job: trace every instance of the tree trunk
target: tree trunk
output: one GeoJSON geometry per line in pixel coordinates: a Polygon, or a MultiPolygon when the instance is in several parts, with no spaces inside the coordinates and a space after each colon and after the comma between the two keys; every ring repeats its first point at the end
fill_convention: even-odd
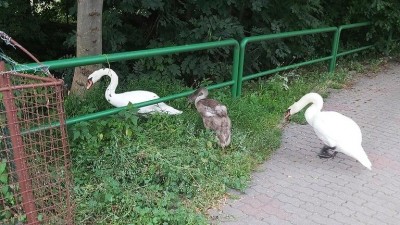
{"type": "MultiPolygon", "coordinates": [[[[76,31],[77,43],[76,56],[78,57],[92,55],[97,55],[102,54],[102,20],[103,0],[77,0],[77,33],[76,31]]],[[[88,66],[76,67],[71,88],[71,93],[77,95],[82,95],[86,88],[86,83],[88,75],[95,70],[100,68],[100,65],[90,65],[88,66]]]]}

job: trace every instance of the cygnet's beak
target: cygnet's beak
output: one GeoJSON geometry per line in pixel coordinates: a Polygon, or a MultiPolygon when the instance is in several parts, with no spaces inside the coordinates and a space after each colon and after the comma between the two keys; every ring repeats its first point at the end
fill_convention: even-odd
{"type": "Polygon", "coordinates": [[[187,100],[188,104],[194,103],[197,96],[196,97],[195,92],[191,93],[188,97],[187,95],[187,100]]]}
{"type": "Polygon", "coordinates": [[[92,78],[90,78],[87,80],[86,89],[90,89],[90,88],[93,84],[92,78]]]}
{"type": "Polygon", "coordinates": [[[290,115],[291,117],[290,110],[289,108],[285,113],[284,115],[284,119],[287,121],[290,121],[290,115]]]}

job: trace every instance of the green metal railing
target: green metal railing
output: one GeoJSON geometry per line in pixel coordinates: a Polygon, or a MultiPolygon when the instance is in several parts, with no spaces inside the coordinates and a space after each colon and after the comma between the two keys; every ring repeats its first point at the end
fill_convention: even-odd
{"type": "MultiPolygon", "coordinates": [[[[329,68],[329,72],[334,72],[336,61],[338,57],[372,48],[373,44],[338,53],[339,49],[340,35],[343,30],[357,28],[370,25],[367,21],[363,23],[359,23],[340,26],[289,32],[249,37],[244,38],[240,43],[234,39],[212,42],[170,47],[119,53],[83,57],[68,59],[49,61],[39,64],[35,63],[20,65],[15,68],[16,70],[33,71],[43,67],[48,67],[49,70],[88,65],[94,64],[105,63],[149,57],[195,51],[232,46],[234,47],[233,54],[232,78],[228,81],[208,86],[210,90],[227,86],[231,86],[232,97],[240,97],[242,90],[242,85],[244,81],[274,73],[320,62],[330,60],[329,68]],[[322,33],[330,33],[333,32],[332,51],[331,55],[307,61],[247,75],[243,76],[246,47],[248,43],[257,42],[307,35],[322,33]]],[[[99,118],[118,113],[128,107],[121,107],[67,119],[65,124],[70,125],[80,122],[99,118]]],[[[192,90],[153,100],[135,104],[138,108],[191,95],[192,90]]],[[[59,126],[59,124],[52,124],[45,127],[36,128],[28,132],[33,132],[55,126],[59,126]]]]}
{"type": "Polygon", "coordinates": [[[346,51],[338,53],[340,40],[340,36],[342,31],[343,30],[361,27],[370,25],[370,22],[362,22],[364,23],[359,23],[344,25],[338,27],[331,27],[298,31],[282,33],[248,37],[243,39],[240,44],[241,52],[240,50],[239,64],[238,87],[237,96],[240,96],[242,91],[242,86],[243,81],[244,81],[271,74],[282,71],[297,68],[303,66],[312,64],[324,61],[330,60],[329,68],[329,72],[334,72],[337,58],[338,57],[342,56],[365,50],[373,47],[373,45],[369,45],[346,51]],[[274,69],[263,71],[257,73],[244,76],[244,70],[245,54],[247,43],[266,41],[275,39],[279,39],[313,34],[323,33],[327,33],[329,32],[333,32],[332,52],[330,56],[323,57],[282,67],[278,67],[274,69]]]}
{"type": "MultiPolygon", "coordinates": [[[[58,69],[88,65],[94,64],[105,63],[142,58],[156,56],[181,53],[184,52],[190,52],[216,48],[233,46],[233,60],[231,80],[206,87],[210,90],[227,86],[231,86],[231,91],[232,97],[237,97],[237,83],[239,55],[240,50],[238,41],[231,39],[226,40],[211,42],[196,44],[169,47],[153,49],[135,51],[101,55],[58,60],[42,62],[40,65],[36,63],[20,65],[15,68],[16,70],[33,71],[37,70],[45,66],[50,70],[53,69],[58,69]]],[[[65,124],[70,125],[83,121],[99,118],[117,113],[127,108],[128,107],[120,107],[85,115],[67,119],[65,124]]],[[[194,91],[187,91],[185,92],[171,95],[148,101],[135,104],[137,108],[150,105],[183,97],[190,95],[194,91]]],[[[60,124],[53,124],[49,126],[57,126],[60,124]]],[[[35,131],[43,129],[38,127],[35,131]]]]}

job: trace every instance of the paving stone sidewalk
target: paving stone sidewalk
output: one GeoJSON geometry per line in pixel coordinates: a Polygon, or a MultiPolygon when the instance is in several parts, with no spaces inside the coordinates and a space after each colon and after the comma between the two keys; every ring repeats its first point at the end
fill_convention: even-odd
{"type": "Polygon", "coordinates": [[[359,77],[350,88],[335,91],[325,100],[324,109],[336,111],[350,117],[358,123],[363,133],[363,146],[372,163],[372,171],[368,170],[355,160],[345,155],[340,153],[333,159],[318,159],[317,154],[322,146],[322,142],[318,139],[309,125],[301,125],[293,123],[285,127],[283,136],[282,145],[271,158],[261,165],[253,175],[249,188],[243,193],[239,193],[236,200],[231,199],[219,209],[210,210],[211,219],[210,223],[226,225],[262,225],[266,224],[281,225],[310,225],[319,224],[323,225],[338,224],[365,225],[400,224],[400,64],[392,62],[381,72],[375,75],[359,77]]]}

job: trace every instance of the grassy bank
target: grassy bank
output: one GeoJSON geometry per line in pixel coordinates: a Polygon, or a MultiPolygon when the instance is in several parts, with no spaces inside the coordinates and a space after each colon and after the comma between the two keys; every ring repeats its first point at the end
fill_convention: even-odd
{"type": "MultiPolygon", "coordinates": [[[[215,90],[210,93],[211,97],[225,103],[228,107],[233,127],[232,145],[222,151],[218,146],[213,133],[204,129],[200,118],[192,106],[187,105],[186,99],[180,99],[167,103],[185,112],[180,116],[153,115],[148,117],[135,117],[134,108],[100,120],[84,122],[70,127],[69,131],[71,148],[73,159],[73,173],[75,182],[76,224],[207,224],[207,218],[204,213],[206,209],[216,204],[229,188],[243,190],[246,186],[252,171],[257,165],[267,159],[280,145],[283,113],[295,101],[307,92],[314,91],[326,96],[331,88],[341,88],[351,77],[348,69],[332,74],[321,72],[317,69],[313,72],[296,70],[286,74],[279,74],[269,79],[262,79],[246,82],[243,91],[243,96],[238,99],[232,99],[228,89],[215,90]]],[[[105,83],[88,95],[88,99],[82,100],[75,98],[68,99],[66,107],[70,116],[92,112],[110,107],[104,98],[105,83]]],[[[179,82],[171,80],[139,78],[117,91],[141,89],[151,90],[163,95],[184,90],[179,82]],[[158,85],[161,80],[163,85],[158,85]]],[[[363,68],[360,64],[354,64],[350,70],[359,70],[363,68]]],[[[300,115],[293,119],[299,121],[304,121],[300,115]]]]}

